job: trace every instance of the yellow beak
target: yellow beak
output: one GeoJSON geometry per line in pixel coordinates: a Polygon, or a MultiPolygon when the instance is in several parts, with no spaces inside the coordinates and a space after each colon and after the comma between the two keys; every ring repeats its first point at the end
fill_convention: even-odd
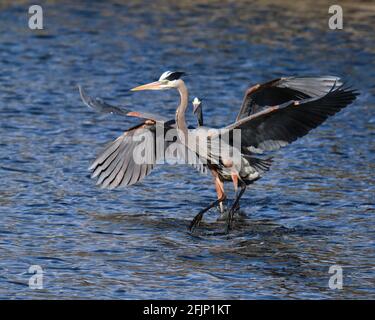
{"type": "Polygon", "coordinates": [[[146,84],[139,86],[136,87],[131,89],[131,91],[135,91],[150,90],[158,90],[162,89],[161,84],[162,86],[162,82],[161,81],[157,81],[155,82],[154,82],[146,84]]]}

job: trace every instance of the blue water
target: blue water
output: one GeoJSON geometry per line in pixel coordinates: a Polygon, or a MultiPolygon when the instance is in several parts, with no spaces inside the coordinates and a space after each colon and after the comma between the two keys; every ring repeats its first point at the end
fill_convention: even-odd
{"type": "MultiPolygon", "coordinates": [[[[2,1],[0,5],[0,151],[0,299],[46,298],[165,299],[352,298],[375,298],[375,200],[374,174],[375,164],[375,54],[374,37],[375,7],[371,2],[344,2],[344,30],[328,30],[328,6],[324,1],[296,2],[199,1],[192,5],[189,1],[143,3],[139,1],[43,1],[45,31],[31,31],[27,25],[27,6],[24,1],[2,1]],[[216,197],[210,176],[197,175],[195,170],[184,166],[160,166],[141,183],[126,189],[109,191],[98,189],[86,169],[106,142],[114,139],[138,120],[95,113],[83,105],[78,95],[77,84],[83,85],[91,94],[100,96],[111,102],[173,117],[179,94],[173,91],[130,93],[129,88],[156,79],[167,69],[187,71],[186,81],[192,96],[203,98],[207,125],[219,127],[232,122],[241,103],[243,92],[250,85],[280,76],[333,74],[344,77],[362,92],[355,103],[300,140],[274,154],[275,162],[268,174],[249,188],[241,202],[243,217],[229,235],[223,235],[224,223],[216,221],[217,212],[213,209],[193,236],[187,230],[188,223],[202,207],[216,197]],[[343,290],[333,290],[328,287],[329,269],[333,264],[343,267],[343,290]],[[44,270],[43,289],[29,289],[30,265],[40,265],[44,270]]],[[[189,111],[189,122],[194,120],[189,111]]]]}

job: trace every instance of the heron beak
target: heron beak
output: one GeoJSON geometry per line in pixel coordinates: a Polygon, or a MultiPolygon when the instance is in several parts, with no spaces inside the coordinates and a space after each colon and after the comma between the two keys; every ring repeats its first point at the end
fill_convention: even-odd
{"type": "Polygon", "coordinates": [[[161,90],[162,88],[162,84],[164,84],[160,81],[155,81],[157,82],[154,82],[146,84],[139,86],[136,87],[131,89],[131,91],[135,91],[150,90],[161,90]]]}

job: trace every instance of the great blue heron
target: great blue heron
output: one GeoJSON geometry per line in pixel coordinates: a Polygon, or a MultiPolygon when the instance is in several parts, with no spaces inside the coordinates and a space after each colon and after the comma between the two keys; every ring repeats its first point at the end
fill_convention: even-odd
{"type": "MultiPolygon", "coordinates": [[[[162,74],[158,81],[136,87],[131,91],[177,89],[180,95],[180,103],[176,110],[175,120],[179,139],[188,149],[196,153],[198,157],[207,160],[206,164],[214,176],[218,198],[197,214],[190,225],[190,229],[194,228],[201,220],[205,212],[219,204],[226,198],[223,186],[224,181],[232,180],[236,188],[240,187],[228,214],[227,231],[231,228],[234,212],[247,186],[260,178],[262,166],[267,170],[270,164],[265,160],[253,157],[254,153],[276,150],[307,134],[310,130],[322,124],[328,117],[333,115],[354,101],[359,93],[344,85],[338,77],[331,76],[315,77],[294,77],[280,78],[261,84],[257,84],[246,91],[242,105],[234,123],[212,133],[209,128],[189,129],[185,120],[185,113],[188,106],[188,91],[184,82],[181,78],[184,73],[167,71],[162,74]],[[240,147],[235,150],[240,154],[240,161],[234,162],[213,151],[213,141],[232,135],[236,129],[241,131],[240,147]],[[190,144],[203,136],[206,140],[209,151],[203,153],[190,144]]],[[[104,158],[99,156],[95,163],[94,169],[101,164],[104,158]]],[[[226,141],[234,148],[233,138],[229,137],[226,141]]],[[[106,158],[113,152],[106,151],[106,158]]],[[[116,149],[122,143],[115,142],[116,149]]]]}

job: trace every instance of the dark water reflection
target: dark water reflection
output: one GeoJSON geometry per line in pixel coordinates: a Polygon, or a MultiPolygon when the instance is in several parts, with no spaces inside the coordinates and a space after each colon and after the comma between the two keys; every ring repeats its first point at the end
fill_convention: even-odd
{"type": "Polygon", "coordinates": [[[0,298],[340,298],[374,298],[374,209],[375,46],[374,37],[375,7],[370,1],[353,4],[344,0],[344,31],[330,31],[327,26],[328,6],[324,1],[296,2],[248,2],[182,1],[172,4],[165,1],[154,1],[147,6],[139,1],[81,1],[44,2],[45,30],[38,33],[27,28],[27,2],[2,1],[0,8],[0,110],[1,114],[0,195],[0,298]],[[94,114],[80,103],[76,85],[80,82],[91,92],[112,101],[173,116],[178,95],[170,92],[131,94],[128,88],[157,77],[167,69],[185,70],[191,75],[186,79],[192,94],[204,98],[209,125],[220,126],[233,120],[245,89],[250,84],[282,75],[301,74],[335,74],[347,77],[362,93],[357,102],[308,136],[276,154],[276,162],[269,174],[249,189],[242,202],[243,217],[229,236],[223,235],[223,224],[215,219],[214,211],[194,236],[185,230],[189,221],[201,207],[215,196],[210,177],[196,176],[192,168],[162,166],[142,183],[126,190],[103,191],[96,188],[86,169],[102,145],[120,134],[123,129],[133,124],[134,120],[94,114]],[[44,290],[31,290],[28,286],[28,267],[36,264],[42,266],[45,272],[44,290]],[[328,269],[335,263],[344,268],[344,290],[328,289],[328,269]]]}

